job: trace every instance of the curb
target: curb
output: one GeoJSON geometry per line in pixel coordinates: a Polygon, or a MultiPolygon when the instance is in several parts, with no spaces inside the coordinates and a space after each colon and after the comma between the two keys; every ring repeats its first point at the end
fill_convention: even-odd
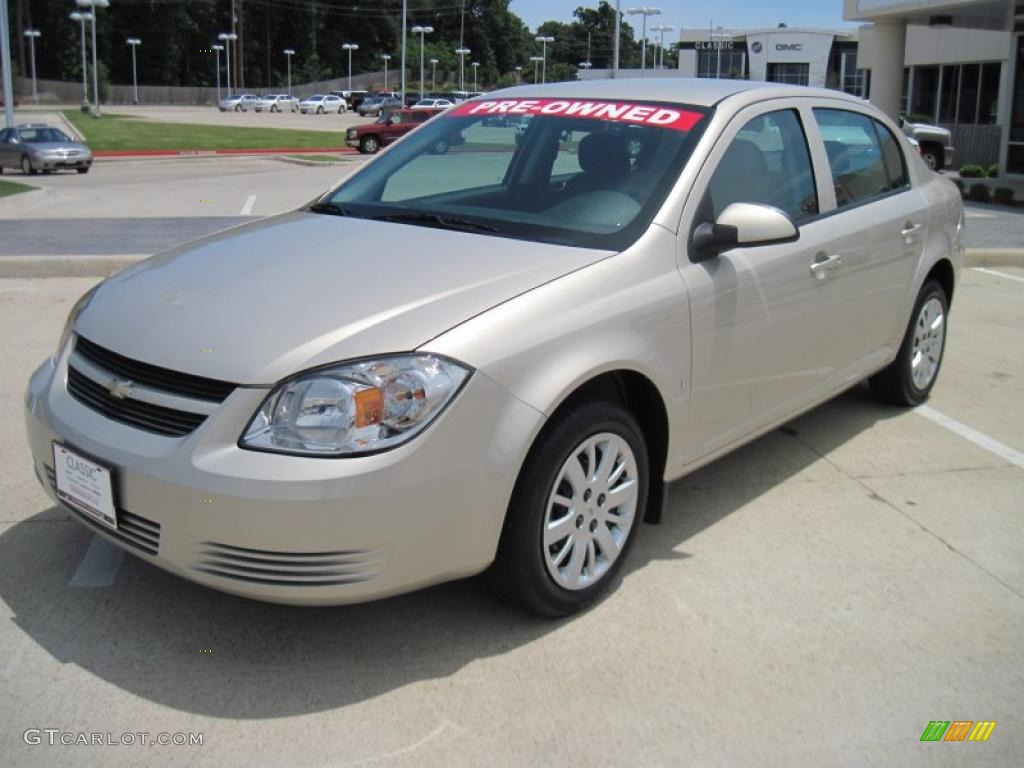
{"type": "Polygon", "coordinates": [[[297,165],[313,167],[330,167],[335,166],[346,167],[350,165],[352,161],[347,158],[340,158],[335,161],[315,161],[282,155],[274,158],[281,162],[297,165]]]}
{"type": "Polygon", "coordinates": [[[965,249],[964,267],[1024,267],[1024,248],[979,248],[977,249],[965,249]]]}
{"type": "Polygon", "coordinates": [[[0,279],[27,278],[83,277],[106,277],[149,256],[146,255],[102,255],[92,256],[61,255],[57,256],[0,256],[0,279]]]}
{"type": "Polygon", "coordinates": [[[96,160],[121,159],[164,158],[191,158],[237,156],[253,156],[295,154],[357,154],[355,149],[332,147],[334,148],[262,148],[240,149],[200,150],[128,150],[94,151],[93,155],[96,160]]]}

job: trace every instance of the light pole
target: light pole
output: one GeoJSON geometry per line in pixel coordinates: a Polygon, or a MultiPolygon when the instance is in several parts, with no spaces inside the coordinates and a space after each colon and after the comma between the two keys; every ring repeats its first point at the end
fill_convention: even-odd
{"type": "Polygon", "coordinates": [[[420,72],[419,81],[420,99],[424,99],[424,36],[434,31],[433,26],[420,26],[418,25],[411,28],[412,33],[420,35],[420,72]]]}
{"type": "Polygon", "coordinates": [[[517,84],[521,84],[522,80],[522,75],[521,75],[523,66],[517,65],[515,69],[517,80],[517,84]]]}
{"type": "Polygon", "coordinates": [[[613,76],[616,75],[620,65],[620,52],[621,30],[620,32],[621,21],[620,0],[616,0],[615,11],[615,20],[613,66],[613,76]]]}
{"type": "Polygon", "coordinates": [[[627,14],[634,15],[640,15],[643,17],[642,30],[642,47],[641,76],[644,76],[644,72],[646,64],[646,48],[647,44],[646,33],[646,20],[648,16],[655,15],[659,15],[662,13],[661,9],[656,7],[641,6],[627,9],[627,14]]]}
{"type": "Polygon", "coordinates": [[[541,64],[542,71],[542,83],[546,83],[546,44],[555,42],[555,38],[550,36],[536,36],[534,41],[542,42],[542,59],[541,57],[542,65],[541,64]]]}
{"type": "Polygon", "coordinates": [[[384,90],[387,91],[388,83],[388,70],[389,62],[392,57],[390,54],[385,53],[381,55],[381,57],[384,63],[383,67],[384,81],[384,90]]]}
{"type": "Polygon", "coordinates": [[[133,77],[133,82],[134,104],[139,104],[137,77],[137,67],[136,52],[137,46],[141,44],[141,39],[134,37],[126,38],[126,44],[131,45],[132,55],[133,77]]]}
{"type": "Polygon", "coordinates": [[[14,124],[13,105],[13,89],[11,69],[9,22],[7,0],[0,0],[0,65],[3,71],[3,85],[2,89],[4,105],[5,123],[6,128],[13,128],[14,124]]]}
{"type": "Polygon", "coordinates": [[[109,0],[77,0],[77,6],[81,8],[91,8],[92,56],[94,108],[94,117],[100,117],[97,58],[96,25],[96,18],[99,8],[109,8],[109,0]]]}
{"type": "Polygon", "coordinates": [[[350,43],[345,43],[340,47],[348,53],[348,89],[351,93],[352,87],[352,51],[360,49],[359,48],[358,44],[350,43]]]}
{"type": "Polygon", "coordinates": [[[436,67],[439,62],[438,58],[431,58],[429,61],[432,67],[432,71],[431,82],[432,85],[431,90],[431,95],[436,94],[436,67]]]}
{"type": "Polygon", "coordinates": [[[231,42],[237,39],[237,33],[218,33],[218,39],[222,41],[225,47],[226,59],[226,87],[229,99],[232,95],[231,76],[231,42]]]}
{"type": "Polygon", "coordinates": [[[455,52],[460,58],[460,91],[465,94],[464,71],[464,57],[471,53],[470,49],[461,47],[455,50],[455,52]]]}
{"type": "Polygon", "coordinates": [[[36,29],[25,29],[23,35],[29,39],[30,47],[32,82],[32,95],[33,103],[38,103],[35,56],[34,47],[34,41],[41,36],[41,32],[36,29]]]}
{"type": "Polygon", "coordinates": [[[401,27],[401,48],[400,57],[401,61],[400,80],[400,96],[403,108],[405,104],[406,88],[406,77],[407,15],[407,0],[403,0],[402,4],[401,27]]]}
{"type": "Polygon", "coordinates": [[[82,73],[83,100],[83,106],[88,104],[87,65],[85,22],[91,20],[92,16],[90,12],[81,12],[75,11],[68,16],[71,20],[80,22],[81,28],[82,73]]]}
{"type": "Polygon", "coordinates": [[[219,58],[221,50],[222,51],[226,49],[223,45],[215,44],[211,46],[215,53],[216,75],[217,101],[219,107],[221,99],[220,78],[220,69],[219,58]]]}
{"type": "Polygon", "coordinates": [[[291,96],[291,57],[295,55],[295,50],[288,48],[282,51],[286,57],[287,65],[287,93],[290,98],[291,96]]]}
{"type": "Polygon", "coordinates": [[[539,65],[543,58],[539,56],[531,56],[530,59],[534,64],[535,70],[534,84],[537,84],[539,77],[539,65]]]}
{"type": "Polygon", "coordinates": [[[477,81],[478,74],[479,62],[472,62],[471,65],[473,67],[474,85],[474,93],[478,92],[478,79],[477,81]]]}
{"type": "Polygon", "coordinates": [[[660,25],[656,26],[652,26],[652,32],[657,32],[660,36],[659,49],[660,60],[656,60],[654,69],[662,69],[664,65],[664,36],[665,32],[670,32],[675,30],[675,27],[670,25],[660,25]]]}

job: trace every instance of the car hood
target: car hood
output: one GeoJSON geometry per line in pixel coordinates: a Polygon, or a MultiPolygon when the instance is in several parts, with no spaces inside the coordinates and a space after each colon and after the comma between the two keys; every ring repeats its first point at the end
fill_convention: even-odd
{"type": "Polygon", "coordinates": [[[89,148],[83,144],[75,142],[31,142],[27,145],[36,151],[43,152],[58,150],[66,150],[89,151],[89,148]]]}
{"type": "Polygon", "coordinates": [[[466,320],[528,290],[611,255],[601,251],[299,211],[236,227],[140,262],[110,278],[100,286],[76,322],[75,330],[90,340],[127,357],[174,370],[243,384],[268,385],[305,368],[364,356],[412,350],[466,320]]]}

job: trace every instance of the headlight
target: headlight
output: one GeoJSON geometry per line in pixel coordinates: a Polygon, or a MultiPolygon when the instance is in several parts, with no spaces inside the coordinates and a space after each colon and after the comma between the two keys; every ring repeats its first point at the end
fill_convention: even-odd
{"type": "Polygon", "coordinates": [[[64,349],[69,340],[73,330],[74,325],[78,318],[86,308],[92,299],[99,286],[95,286],[78,299],[71,309],[64,326],[57,349],[58,357],[64,349]]]}
{"type": "Polygon", "coordinates": [[[239,443],[242,448],[304,455],[336,457],[363,454],[392,448],[412,438],[434,420],[452,400],[468,377],[470,370],[449,360],[426,354],[408,354],[360,361],[308,371],[278,385],[255,414],[239,443]]]}
{"type": "Polygon", "coordinates": [[[357,132],[354,128],[350,128],[347,132],[347,137],[351,139],[353,139],[357,137],[357,132]]]}

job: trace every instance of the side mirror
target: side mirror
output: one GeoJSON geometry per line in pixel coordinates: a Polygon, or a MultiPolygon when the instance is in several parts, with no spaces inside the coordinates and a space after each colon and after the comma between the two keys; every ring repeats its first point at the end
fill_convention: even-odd
{"type": "Polygon", "coordinates": [[[793,241],[799,238],[799,231],[788,215],[773,206],[749,203],[733,203],[724,210],[715,223],[702,223],[694,231],[692,242],[694,261],[705,261],[716,257],[726,251],[739,247],[752,247],[793,241]]]}

